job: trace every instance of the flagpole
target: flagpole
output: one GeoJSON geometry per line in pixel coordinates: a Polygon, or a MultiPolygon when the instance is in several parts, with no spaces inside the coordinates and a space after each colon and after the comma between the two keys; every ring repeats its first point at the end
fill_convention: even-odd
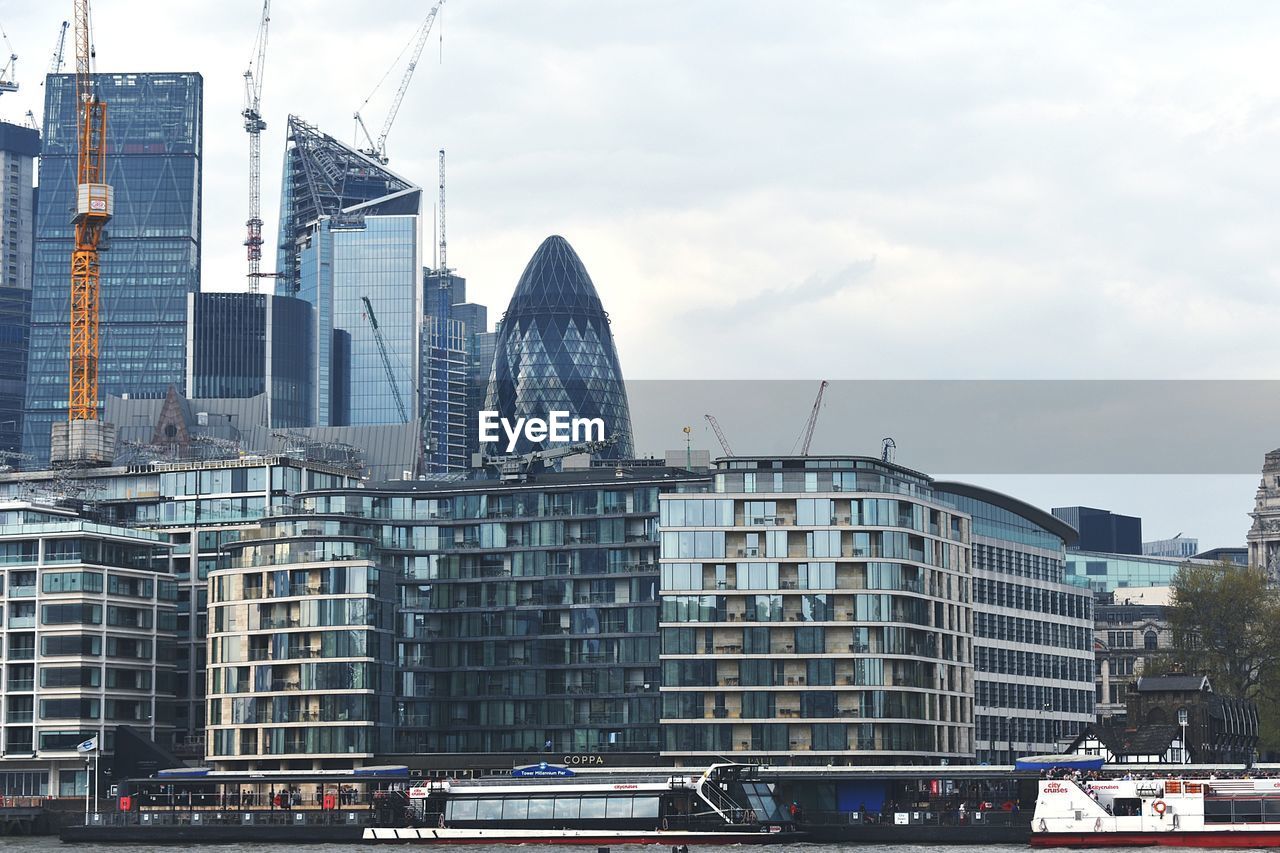
{"type": "Polygon", "coordinates": [[[89,788],[90,756],[86,753],[85,757],[86,771],[85,811],[84,825],[88,827],[89,821],[89,788]]]}
{"type": "Polygon", "coordinates": [[[100,749],[95,749],[94,754],[94,811],[96,814],[99,808],[100,786],[100,767],[99,763],[100,757],[100,749]]]}

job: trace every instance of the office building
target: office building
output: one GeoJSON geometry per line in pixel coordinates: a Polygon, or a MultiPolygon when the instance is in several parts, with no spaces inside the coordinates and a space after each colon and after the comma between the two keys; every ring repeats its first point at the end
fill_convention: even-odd
{"type": "Polygon", "coordinates": [[[0,499],[0,598],[4,611],[5,640],[0,655],[3,664],[2,739],[0,743],[0,790],[5,796],[84,797],[87,785],[86,763],[76,745],[95,738],[109,765],[117,727],[126,724],[164,745],[173,739],[175,601],[179,594],[171,569],[170,545],[164,537],[153,533],[89,521],[70,510],[31,502],[0,499]]]}
{"type": "Polygon", "coordinates": [[[95,469],[73,478],[53,470],[0,474],[0,500],[31,497],[46,500],[70,498],[91,501],[102,524],[162,534],[174,545],[173,581],[177,581],[177,635],[167,638],[165,648],[175,666],[173,691],[177,699],[173,713],[176,752],[187,757],[204,756],[204,702],[206,679],[207,576],[220,564],[220,547],[239,538],[245,530],[254,530],[272,506],[286,504],[303,489],[357,484],[359,472],[330,462],[281,456],[249,456],[184,463],[137,462],[133,465],[95,469]]]}
{"type": "MultiPolygon", "coordinates": [[[[199,290],[201,240],[202,78],[194,73],[97,74],[98,94],[110,105],[106,131],[106,181],[114,187],[114,214],[108,227],[109,249],[101,254],[99,388],[102,395],[163,396],[170,385],[184,385],[187,294],[199,290]]],[[[40,204],[36,222],[30,354],[28,364],[23,447],[40,464],[48,461],[51,425],[67,418],[68,390],[69,280],[73,233],[70,211],[75,208],[78,112],[74,75],[58,74],[46,78],[43,143],[40,160],[40,204]]]]}
{"type": "Polygon", "coordinates": [[[734,760],[805,764],[916,764],[971,760],[974,753],[973,611],[969,516],[940,498],[928,477],[897,465],[863,457],[734,457],[717,461],[711,494],[661,496],[661,629],[663,755],[687,762],[734,760]]]}
{"type": "Polygon", "coordinates": [[[464,322],[456,319],[447,319],[442,323],[436,315],[424,317],[422,329],[422,419],[426,438],[424,454],[424,469],[429,475],[466,471],[470,465],[467,430],[469,421],[474,422],[474,417],[468,417],[468,367],[467,336],[464,322]]]}
{"type": "Polygon", "coordinates": [[[1009,764],[1024,754],[1056,754],[1064,741],[1073,737],[1094,719],[1094,671],[1092,593],[1064,581],[1066,548],[1075,541],[1076,531],[1056,517],[1012,497],[964,483],[938,482],[933,485],[938,499],[951,504],[971,518],[973,606],[975,757],[980,763],[1009,764]]]}
{"type": "Polygon", "coordinates": [[[212,634],[221,680],[215,674],[209,761],[219,767],[316,766],[333,758],[364,764],[390,752],[396,762],[425,767],[511,761],[510,754],[637,753],[653,761],[658,751],[658,496],[663,491],[706,488],[706,478],[662,467],[542,471],[535,467],[516,478],[443,483],[408,482],[375,488],[315,489],[302,497],[297,515],[279,514],[239,545],[232,564],[215,573],[212,634]],[[390,637],[395,656],[383,648],[390,637]]]}
{"type": "Polygon", "coordinates": [[[1240,547],[1228,546],[1214,548],[1193,555],[1194,559],[1205,561],[1224,562],[1239,566],[1249,566],[1249,547],[1240,547]]]}
{"type": "Polygon", "coordinates": [[[1053,508],[1051,513],[1072,527],[1080,534],[1075,548],[1084,551],[1105,552],[1115,554],[1142,554],[1141,518],[1116,514],[1107,510],[1079,506],[1053,508]]]}
{"type": "Polygon", "coordinates": [[[313,325],[311,304],[295,298],[263,294],[206,292],[188,294],[186,393],[187,398],[249,398],[264,394],[267,405],[266,424],[276,428],[309,426],[313,411],[311,401],[312,373],[311,366],[313,325]]]}
{"type": "Polygon", "coordinates": [[[1180,558],[1187,558],[1195,556],[1199,550],[1198,539],[1179,535],[1172,538],[1147,542],[1142,543],[1142,554],[1148,556],[1154,556],[1180,558]]]}
{"type": "MultiPolygon", "coordinates": [[[[595,287],[578,255],[563,237],[552,236],[543,241],[524,270],[497,332],[493,365],[484,408],[514,424],[517,418],[548,418],[551,411],[567,411],[570,417],[602,420],[606,436],[617,438],[601,455],[606,458],[629,458],[634,454],[628,400],[608,318],[595,287]]],[[[520,454],[569,442],[533,441],[522,435],[512,451],[520,454]]],[[[506,441],[484,447],[491,456],[507,452],[506,441]]]]}
{"type": "Polygon", "coordinates": [[[419,417],[422,297],[421,190],[361,153],[291,116],[282,202],[278,292],[304,299],[314,307],[312,423],[318,427],[406,423],[419,417]]]}
{"type": "MultiPolygon", "coordinates": [[[[25,393],[30,320],[33,261],[33,230],[35,210],[34,163],[40,149],[40,136],[37,130],[0,121],[0,452],[20,451],[25,393]]],[[[0,459],[0,465],[12,460],[0,459]]]]}

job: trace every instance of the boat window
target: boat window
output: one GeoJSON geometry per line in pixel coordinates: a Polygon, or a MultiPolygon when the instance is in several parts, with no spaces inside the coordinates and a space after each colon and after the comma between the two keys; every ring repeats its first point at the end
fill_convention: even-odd
{"type": "Polygon", "coordinates": [[[501,820],[503,800],[499,799],[484,799],[478,801],[476,817],[477,820],[501,820]]]}
{"type": "Polygon", "coordinates": [[[637,818],[657,818],[659,814],[659,797],[638,797],[634,799],[632,817],[637,818]]]}
{"type": "Polygon", "coordinates": [[[759,782],[746,782],[742,787],[747,800],[747,807],[755,811],[758,819],[764,821],[781,821],[785,820],[781,805],[768,784],[759,782]]]}
{"type": "Polygon", "coordinates": [[[1262,801],[1258,799],[1236,799],[1233,804],[1234,822],[1238,823],[1249,822],[1262,822],[1262,801]]]}
{"type": "Polygon", "coordinates": [[[446,819],[451,821],[456,820],[474,820],[476,816],[477,801],[473,799],[459,799],[449,801],[447,805],[446,819]]]}
{"type": "Polygon", "coordinates": [[[608,799],[607,808],[607,817],[612,819],[615,818],[631,818],[632,814],[632,797],[612,797],[608,799]]]}
{"type": "Polygon", "coordinates": [[[589,819],[602,818],[606,817],[606,799],[603,797],[584,797],[581,801],[581,810],[580,817],[583,819],[589,819]]]}
{"type": "Polygon", "coordinates": [[[1204,819],[1206,824],[1215,823],[1230,823],[1232,819],[1231,812],[1231,801],[1227,799],[1219,799],[1205,798],[1204,803],[1204,819]]]}
{"type": "Polygon", "coordinates": [[[1113,814],[1116,816],[1139,816],[1142,812],[1142,801],[1138,798],[1116,798],[1113,802],[1113,814]]]}
{"type": "Polygon", "coordinates": [[[529,800],[524,798],[504,799],[502,809],[502,820],[526,820],[529,808],[529,800]]]}
{"type": "Polygon", "coordinates": [[[528,809],[528,820],[546,820],[552,818],[553,800],[550,798],[533,798],[529,800],[528,809]]]}
{"type": "Polygon", "coordinates": [[[1263,799],[1263,808],[1264,822],[1273,823],[1280,823],[1280,798],[1268,797],[1263,799]]]}
{"type": "Polygon", "coordinates": [[[579,819],[579,798],[575,797],[557,797],[554,802],[554,811],[553,815],[554,819],[579,819]]]}

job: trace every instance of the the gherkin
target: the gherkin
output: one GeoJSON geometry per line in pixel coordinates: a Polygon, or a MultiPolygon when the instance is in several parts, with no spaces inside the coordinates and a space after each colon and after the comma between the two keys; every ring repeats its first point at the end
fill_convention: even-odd
{"type": "MultiPolygon", "coordinates": [[[[600,455],[605,458],[630,458],[633,454],[632,432],[626,391],[607,316],[597,292],[580,258],[564,238],[552,235],[542,242],[523,272],[498,331],[485,408],[514,424],[516,418],[547,418],[552,411],[566,411],[574,418],[602,418],[608,435],[616,435],[616,441],[600,455]]],[[[531,443],[522,437],[514,452],[522,453],[563,443],[550,441],[531,443]]],[[[502,454],[507,450],[505,437],[498,445],[485,447],[488,454],[502,454]]]]}

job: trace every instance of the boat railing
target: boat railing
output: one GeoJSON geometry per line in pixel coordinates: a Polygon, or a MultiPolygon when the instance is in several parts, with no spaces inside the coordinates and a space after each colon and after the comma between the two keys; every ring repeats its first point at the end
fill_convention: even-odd
{"type": "Polygon", "coordinates": [[[596,784],[609,786],[631,784],[666,784],[673,788],[694,787],[693,779],[663,775],[642,775],[638,774],[624,775],[609,774],[607,775],[585,775],[558,777],[552,776],[531,778],[519,778],[508,775],[471,778],[451,783],[453,793],[465,793],[466,789],[478,786],[541,785],[589,785],[596,784]]]}
{"type": "Polygon", "coordinates": [[[933,826],[961,827],[966,826],[1028,826],[1031,820],[1029,811],[1007,811],[999,808],[982,811],[968,810],[962,815],[956,807],[946,807],[940,804],[927,809],[915,808],[880,812],[872,811],[835,811],[805,810],[800,818],[801,826],[857,826],[861,825],[886,827],[933,826]]]}
{"type": "Polygon", "coordinates": [[[706,775],[699,778],[696,790],[699,795],[726,823],[735,824],[750,822],[748,813],[750,810],[745,809],[720,789],[718,783],[706,775]]]}
{"type": "Polygon", "coordinates": [[[89,824],[93,826],[243,826],[363,826],[374,822],[376,813],[366,808],[338,808],[327,810],[313,809],[301,810],[158,810],[98,812],[89,814],[89,824]]]}

